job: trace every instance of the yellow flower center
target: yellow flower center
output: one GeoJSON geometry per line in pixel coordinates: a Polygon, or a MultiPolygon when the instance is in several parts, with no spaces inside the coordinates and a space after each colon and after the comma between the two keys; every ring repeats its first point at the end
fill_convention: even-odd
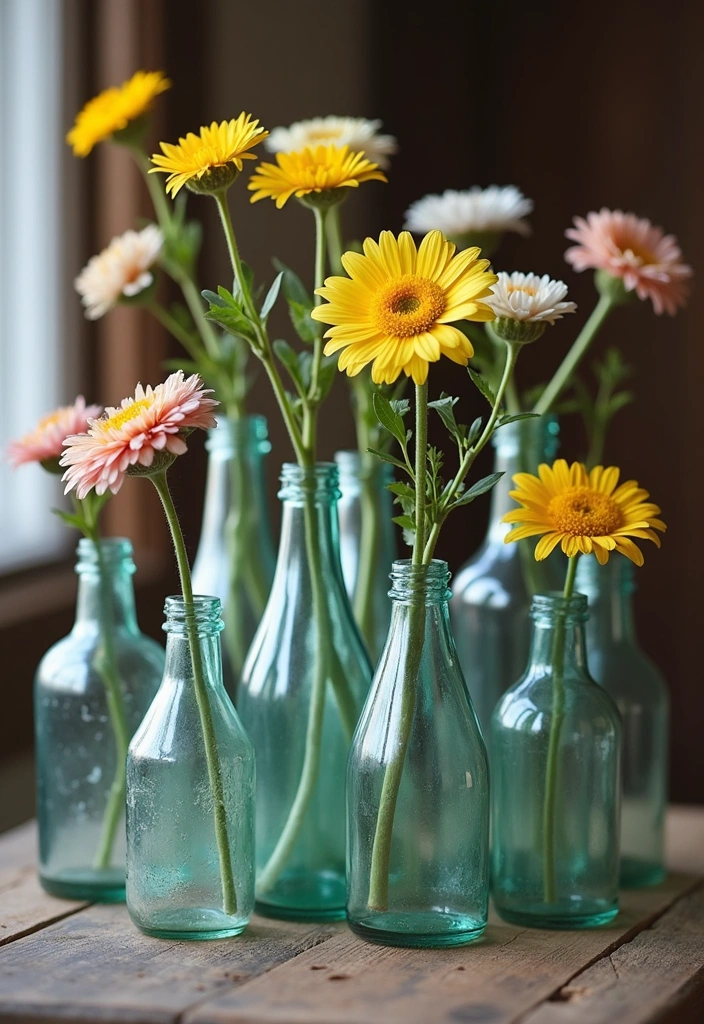
{"type": "Polygon", "coordinates": [[[375,296],[370,310],[372,319],[378,331],[390,337],[407,338],[421,334],[429,330],[446,309],[446,299],[444,291],[437,283],[417,275],[407,274],[392,280],[383,286],[375,296]]]}
{"type": "Polygon", "coordinates": [[[227,161],[222,158],[220,153],[213,146],[204,146],[194,152],[192,157],[193,165],[198,167],[199,170],[206,170],[212,167],[223,166],[227,161]]]}
{"type": "Polygon", "coordinates": [[[608,536],[623,525],[623,515],[620,507],[612,497],[583,486],[571,488],[552,498],[548,506],[548,515],[556,530],[575,536],[608,536]]]}
{"type": "Polygon", "coordinates": [[[532,297],[534,297],[537,293],[536,289],[526,285],[522,286],[518,286],[510,283],[507,287],[507,293],[511,294],[517,291],[519,291],[532,297]]]}
{"type": "Polygon", "coordinates": [[[144,409],[151,405],[151,398],[144,398],[134,402],[120,410],[108,419],[101,421],[100,425],[104,431],[113,428],[118,429],[128,422],[133,419],[144,409]]]}

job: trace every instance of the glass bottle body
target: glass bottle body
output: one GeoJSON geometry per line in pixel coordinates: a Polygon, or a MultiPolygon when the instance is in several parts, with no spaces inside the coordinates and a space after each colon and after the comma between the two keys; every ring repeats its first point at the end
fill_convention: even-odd
{"type": "Polygon", "coordinates": [[[623,888],[658,884],[665,876],[665,817],[667,804],[669,699],[666,683],[659,671],[638,645],[633,619],[632,596],[635,588],[633,564],[623,556],[613,552],[606,566],[600,566],[591,556],[580,559],[577,574],[577,587],[588,596],[590,613],[586,634],[590,671],[596,681],[606,689],[619,709],[623,725],[621,845],[620,883],[623,888]]]}
{"type": "Polygon", "coordinates": [[[338,495],[336,466],[325,463],[309,469],[286,463],[282,472],[283,517],[277,568],[267,608],[247,659],[238,696],[238,708],[257,754],[257,910],[271,916],[306,919],[333,919],[345,916],[344,778],[348,746],[371,679],[371,666],[354,619],[341,572],[336,505],[338,495]]]}
{"type": "Polygon", "coordinates": [[[76,619],[72,632],[47,651],[37,670],[34,687],[40,880],[46,891],[58,897],[106,902],[125,900],[124,759],[128,743],[158,689],[164,663],[164,649],[138,631],[132,582],[133,567],[131,542],[120,538],[101,539],[99,551],[89,539],[79,541],[77,570],[79,580],[76,619]]]}
{"type": "Polygon", "coordinates": [[[396,557],[396,531],[393,522],[393,498],[387,487],[393,480],[392,466],[369,454],[364,461],[358,451],[339,451],[334,457],[339,469],[341,496],[338,503],[340,534],[340,550],[343,576],[359,627],[366,640],[373,663],[377,661],[386,640],[391,616],[391,602],[388,596],[388,580],[392,564],[396,557]],[[368,536],[363,536],[363,521],[367,524],[368,536]],[[365,543],[370,545],[370,550],[362,550],[365,543]]]}
{"type": "Polygon", "coordinates": [[[586,598],[579,593],[567,601],[560,596],[536,595],[531,610],[534,623],[532,650],[526,674],[501,698],[492,718],[492,887],[495,906],[502,917],[517,924],[547,928],[578,928],[598,926],[610,920],[618,912],[618,854],[619,850],[621,719],[609,695],[589,677],[586,663],[583,624],[587,614],[586,598]]]}
{"type": "Polygon", "coordinates": [[[233,700],[246,655],[266,605],[275,567],[275,554],[267,505],[263,457],[270,451],[266,419],[261,416],[248,416],[238,420],[220,417],[217,428],[210,431],[206,446],[209,453],[202,530],[193,569],[193,593],[218,597],[222,603],[225,628],[222,636],[224,677],[226,689],[233,700]]]}
{"type": "Polygon", "coordinates": [[[370,941],[395,946],[438,947],[462,944],[478,938],[486,926],[489,886],[489,786],[486,748],[459,665],[449,623],[447,563],[436,561],[426,568],[398,560],[391,571],[393,608],[388,638],[351,747],[347,776],[348,888],[347,913],[351,929],[370,941]]]}
{"type": "Polygon", "coordinates": [[[552,462],[557,450],[559,427],[555,417],[547,415],[539,418],[519,421],[501,428],[494,437],[495,471],[505,473],[492,491],[489,525],[485,539],[479,549],[457,573],[450,606],[453,630],[461,666],[481,725],[489,745],[491,715],[500,697],[524,670],[530,647],[530,623],[529,614],[532,589],[550,589],[559,584],[550,571],[551,564],[536,564],[533,556],[531,543],[506,544],[504,540],[511,527],[502,522],[503,515],[516,506],[509,493],[514,488],[513,475],[519,472],[535,472],[542,461],[552,462]]]}
{"type": "Polygon", "coordinates": [[[200,662],[221,773],[227,851],[236,895],[231,906],[226,905],[209,753],[205,743],[202,713],[198,701],[183,599],[167,599],[167,655],[162,685],[130,745],[127,761],[127,904],[132,921],[145,933],[160,937],[197,940],[229,937],[241,933],[249,921],[254,905],[254,806],[255,772],[253,747],[223,686],[220,647],[220,601],[214,598],[196,597],[194,603],[200,662]]]}

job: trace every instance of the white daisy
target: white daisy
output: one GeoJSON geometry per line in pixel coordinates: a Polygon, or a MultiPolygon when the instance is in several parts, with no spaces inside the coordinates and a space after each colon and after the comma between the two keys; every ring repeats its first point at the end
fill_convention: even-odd
{"type": "Polygon", "coordinates": [[[421,234],[436,229],[453,238],[483,234],[500,234],[509,230],[524,236],[530,235],[530,228],[524,219],[533,209],[533,201],[527,198],[513,185],[503,187],[493,185],[483,190],[478,185],[466,191],[447,190],[441,195],[428,195],[412,204],[406,212],[405,229],[421,234]]]}
{"type": "Polygon", "coordinates": [[[392,135],[378,134],[383,122],[379,120],[370,120],[363,118],[328,116],[295,122],[288,127],[279,127],[272,129],[264,145],[272,152],[291,152],[323,145],[348,146],[351,152],[363,152],[368,159],[376,163],[382,168],[389,168],[389,157],[397,152],[397,141],[392,135]]]}
{"type": "Polygon", "coordinates": [[[86,266],[75,280],[74,285],[86,310],[86,318],[93,320],[100,318],[123,297],[134,297],[152,284],[153,280],[151,269],[159,257],[163,246],[163,234],[156,225],[151,224],[140,231],[128,230],[123,235],[115,237],[102,252],[91,258],[86,266]]]}
{"type": "Polygon", "coordinates": [[[492,308],[498,319],[502,318],[523,322],[542,322],[552,324],[566,313],[574,313],[577,307],[573,301],[563,301],[568,290],[564,282],[551,279],[547,274],[540,277],[536,274],[516,272],[509,274],[505,272],[499,272],[497,281],[491,288],[492,293],[483,300],[492,308]]]}

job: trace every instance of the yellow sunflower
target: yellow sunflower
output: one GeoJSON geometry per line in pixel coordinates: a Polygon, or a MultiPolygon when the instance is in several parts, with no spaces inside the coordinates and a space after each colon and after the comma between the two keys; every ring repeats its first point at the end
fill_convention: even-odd
{"type": "Polygon", "coordinates": [[[362,152],[350,152],[348,146],[327,145],[290,152],[280,152],[276,154],[277,165],[264,162],[257,167],[248,184],[248,188],[256,193],[251,197],[252,204],[263,198],[271,198],[275,200],[277,208],[281,208],[292,195],[300,198],[315,193],[331,193],[338,189],[346,187],[358,187],[360,183],[372,180],[388,181],[377,164],[367,159],[362,152]]]}
{"type": "Polygon", "coordinates": [[[242,112],[238,118],[201,127],[199,134],[189,133],[177,145],[161,142],[162,154],[153,154],[152,159],[153,166],[148,173],[167,173],[166,190],[174,197],[185,184],[193,192],[210,193],[220,191],[231,184],[243,167],[243,159],[257,159],[249,150],[264,140],[270,134],[249,115],[242,112]]]}
{"type": "Polygon", "coordinates": [[[538,477],[521,472],[513,477],[518,488],[510,495],[523,506],[504,515],[504,523],[519,524],[505,537],[506,543],[543,534],[535,549],[535,560],[545,559],[559,543],[567,557],[594,553],[600,564],[607,563],[611,551],[617,550],[639,566],[644,562],[643,554],[631,538],[652,540],[659,548],[660,540],[655,531],[665,531],[666,527],[660,518],[660,508],[649,501],[649,493],[638,486],[636,481],[627,481],[618,486],[620,471],[617,467],[596,467],[589,472],[583,464],[574,462],[570,467],[565,460],[559,459],[551,466],[541,464],[538,477]]]}
{"type": "Polygon", "coordinates": [[[474,246],[455,255],[456,246],[436,230],[426,235],[417,250],[411,234],[403,231],[397,238],[389,231],[382,232],[378,243],[368,237],[363,244],[364,255],[352,252],[343,255],[342,264],[350,277],[329,277],[317,292],[328,302],[312,310],[313,318],[333,325],[327,332],[326,356],[343,349],[338,366],[350,376],[358,374],[367,364],[372,363],[372,380],[377,383],[393,383],[402,371],[418,385],[426,382],[429,364],[444,355],[459,364],[466,365],[473,354],[473,347],[465,335],[451,324],[460,320],[491,321],[495,315],[488,305],[480,300],[489,296],[497,276],[486,271],[490,261],[478,258],[481,251],[474,246]]]}
{"type": "Polygon", "coordinates": [[[127,81],[120,86],[107,89],[88,102],[78,114],[73,127],[65,138],[76,156],[85,157],[90,153],[94,146],[124,129],[148,110],[157,96],[171,87],[171,83],[161,71],[153,72],[138,71],[127,81]]]}

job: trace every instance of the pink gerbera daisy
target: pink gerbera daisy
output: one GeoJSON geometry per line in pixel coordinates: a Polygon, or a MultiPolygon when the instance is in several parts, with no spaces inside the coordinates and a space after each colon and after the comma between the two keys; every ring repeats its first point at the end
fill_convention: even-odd
{"type": "Polygon", "coordinates": [[[107,407],[102,418],[91,421],[87,432],[67,437],[60,465],[69,467],[63,477],[66,484],[66,493],[75,488],[78,499],[83,499],[92,488],[99,496],[109,490],[117,494],[130,467],[141,467],[143,476],[146,470],[171,460],[155,460],[155,455],[162,452],[174,458],[188,450],[184,439],[193,428],[213,428],[216,424],[212,410],[220,403],[206,396],[210,394],[197,374],[184,379],[183,371],[178,371],[156,387],[138,385],[133,397],[124,399],[119,408],[107,407]]]}
{"type": "Polygon", "coordinates": [[[687,293],[687,280],[692,274],[691,267],[682,262],[682,254],[675,237],[634,214],[602,208],[599,213],[590,212],[586,219],[574,217],[574,227],[566,230],[566,236],[579,244],[566,250],[565,258],[578,272],[590,268],[601,269],[623,280],[626,291],[635,291],[641,300],[650,299],[657,314],[667,311],[671,316],[676,313],[678,306],[684,305],[687,293]]]}
{"type": "Polygon", "coordinates": [[[68,435],[82,432],[88,429],[89,421],[101,415],[102,407],[97,405],[86,406],[84,397],[80,394],[72,405],[59,408],[42,418],[34,429],[19,439],[9,443],[7,450],[7,458],[15,468],[24,463],[38,462],[42,463],[59,459],[64,449],[64,442],[68,435]]]}

